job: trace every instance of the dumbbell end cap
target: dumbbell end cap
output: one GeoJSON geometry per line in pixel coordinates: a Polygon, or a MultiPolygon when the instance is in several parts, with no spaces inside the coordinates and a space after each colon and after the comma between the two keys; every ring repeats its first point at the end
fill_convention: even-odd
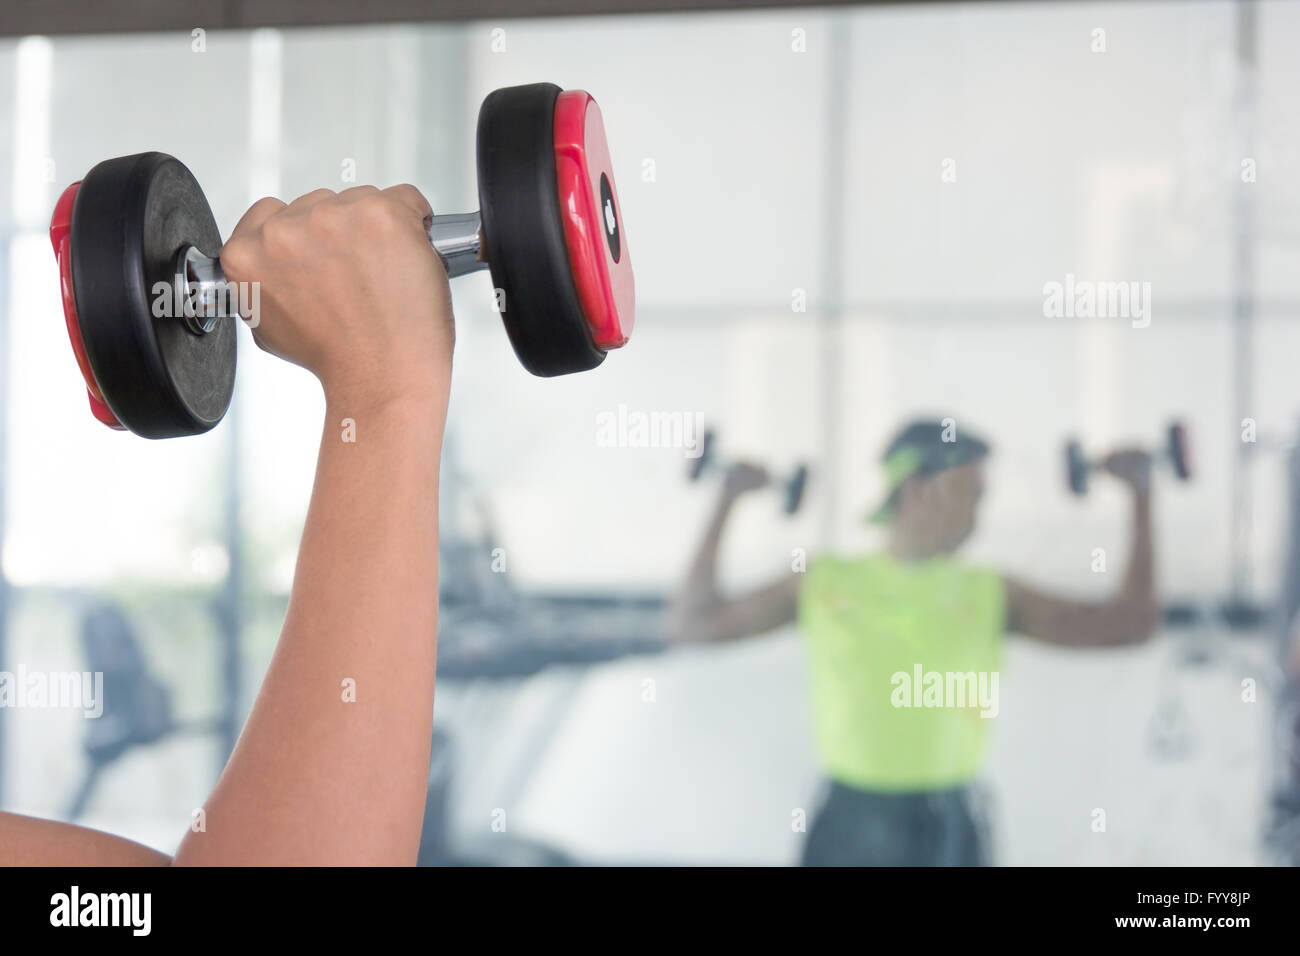
{"type": "Polygon", "coordinates": [[[1169,427],[1169,454],[1175,475],[1180,481],[1187,481],[1191,476],[1193,470],[1186,426],[1180,422],[1174,422],[1169,427]]]}
{"type": "Polygon", "coordinates": [[[1077,440],[1072,439],[1066,442],[1066,476],[1069,489],[1075,496],[1082,496],[1086,494],[1088,489],[1088,474],[1090,466],[1080,444],[1077,440]]]}
{"type": "Polygon", "coordinates": [[[798,512],[802,504],[809,473],[809,467],[805,464],[799,464],[787,484],[785,498],[783,502],[783,510],[786,515],[792,515],[798,512]]]}
{"type": "Polygon", "coordinates": [[[557,184],[566,242],[576,290],[596,348],[606,351],[621,347],[629,340],[634,321],[635,297],[632,266],[601,112],[594,98],[581,89],[561,92],[556,100],[554,115],[554,142],[557,184]]]}
{"type": "Polygon", "coordinates": [[[57,202],[51,219],[50,237],[59,268],[62,307],[69,339],[86,387],[91,412],[97,420],[109,427],[118,430],[125,430],[125,426],[120,422],[105,401],[93,374],[82,339],[71,278],[70,237],[73,211],[81,180],[68,185],[57,202]]]}
{"type": "MultiPolygon", "coordinates": [[[[476,160],[484,258],[488,261],[504,326],[521,364],[533,375],[548,377],[594,369],[603,362],[608,351],[597,344],[580,296],[566,224],[570,211],[562,208],[558,184],[555,121],[557,99],[563,91],[553,83],[536,83],[498,89],[487,96],[480,107],[476,137],[476,160]]],[[[599,224],[590,221],[585,231],[595,233],[599,224]]]]}

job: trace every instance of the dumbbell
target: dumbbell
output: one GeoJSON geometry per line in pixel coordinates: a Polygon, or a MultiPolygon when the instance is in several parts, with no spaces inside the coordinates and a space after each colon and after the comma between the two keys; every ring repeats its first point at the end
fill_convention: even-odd
{"type": "MultiPolygon", "coordinates": [[[[779,490],[782,496],[782,510],[784,514],[791,515],[797,512],[801,506],[807,481],[809,470],[806,464],[799,464],[787,477],[770,479],[769,484],[779,490]]],[[[730,467],[730,463],[721,461],[717,458],[715,436],[712,430],[706,430],[701,439],[700,455],[690,460],[688,471],[689,480],[695,482],[708,472],[716,471],[724,472],[730,467]]]]}
{"type": "MultiPolygon", "coordinates": [[[[1176,420],[1167,427],[1164,446],[1152,453],[1153,464],[1163,463],[1170,466],[1175,477],[1180,481],[1188,481],[1192,475],[1191,453],[1186,425],[1176,420]]],[[[1072,439],[1066,443],[1065,450],[1066,471],[1069,488],[1076,495],[1084,495],[1088,492],[1090,472],[1102,467],[1101,460],[1091,460],[1086,457],[1079,442],[1072,439]]]]}
{"type": "MultiPolygon", "coordinates": [[[[211,210],[194,175],[177,159],[157,151],[103,161],[61,194],[51,219],[50,237],[58,261],[65,323],[97,420],[151,439],[198,434],[213,428],[225,414],[233,394],[236,358],[235,322],[219,257],[221,241],[211,210]],[[157,308],[161,299],[189,308],[157,308]]],[[[633,273],[600,110],[588,93],[541,83],[495,90],[480,106],[476,137],[479,213],[433,216],[428,236],[451,277],[489,268],[504,326],[520,362],[533,375],[556,376],[592,369],[628,340],[633,325],[635,302],[633,273]]]]}

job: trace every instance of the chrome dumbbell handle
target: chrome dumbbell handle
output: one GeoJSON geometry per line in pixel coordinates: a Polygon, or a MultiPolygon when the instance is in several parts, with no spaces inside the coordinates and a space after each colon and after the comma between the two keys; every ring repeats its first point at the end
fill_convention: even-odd
{"type": "MultiPolygon", "coordinates": [[[[205,334],[213,329],[219,320],[230,316],[227,281],[218,258],[206,256],[193,246],[187,245],[178,251],[173,264],[173,293],[178,303],[193,302],[193,308],[182,309],[181,314],[188,328],[196,334],[205,334]]],[[[448,279],[486,269],[489,265],[482,257],[481,217],[479,211],[474,213],[439,215],[432,217],[428,230],[430,242],[442,260],[448,279]]]]}
{"type": "Polygon", "coordinates": [[[481,270],[488,267],[487,261],[482,258],[482,228],[480,212],[440,215],[433,216],[428,231],[432,246],[442,260],[449,279],[481,270]]]}

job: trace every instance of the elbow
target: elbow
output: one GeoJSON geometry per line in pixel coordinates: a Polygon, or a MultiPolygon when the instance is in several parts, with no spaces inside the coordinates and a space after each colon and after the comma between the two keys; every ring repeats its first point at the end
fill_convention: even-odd
{"type": "Polygon", "coordinates": [[[665,643],[671,645],[685,643],[691,639],[691,633],[683,616],[670,611],[663,622],[662,633],[665,643]]]}
{"type": "Polygon", "coordinates": [[[666,643],[670,645],[702,642],[711,639],[706,626],[710,616],[702,608],[683,602],[677,602],[672,605],[665,616],[662,631],[666,643]]]}
{"type": "Polygon", "coordinates": [[[1114,631],[1114,643],[1124,645],[1132,645],[1146,642],[1153,637],[1162,619],[1161,608],[1154,600],[1138,602],[1123,609],[1114,631]]]}
{"type": "Polygon", "coordinates": [[[1101,607],[1085,621],[1081,619],[1077,634],[1071,629],[1072,637],[1063,638],[1063,642],[1080,646],[1107,647],[1117,647],[1141,644],[1150,639],[1156,631],[1161,619],[1160,607],[1153,602],[1121,602],[1101,607]]]}
{"type": "Polygon", "coordinates": [[[670,607],[664,619],[662,631],[666,644],[693,644],[725,642],[744,635],[736,631],[734,617],[728,611],[728,607],[722,600],[677,603],[670,607]]]}
{"type": "Polygon", "coordinates": [[[1136,615],[1134,631],[1134,642],[1143,642],[1153,637],[1162,622],[1162,610],[1159,604],[1154,599],[1143,602],[1136,615]]]}

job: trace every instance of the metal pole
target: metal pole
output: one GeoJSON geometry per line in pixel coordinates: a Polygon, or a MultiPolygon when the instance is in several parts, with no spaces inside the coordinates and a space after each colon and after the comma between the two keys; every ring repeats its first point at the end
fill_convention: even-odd
{"type": "MultiPolygon", "coordinates": [[[[1234,306],[1232,348],[1232,382],[1234,419],[1230,424],[1230,435],[1239,436],[1242,419],[1256,416],[1253,374],[1257,304],[1255,298],[1255,188],[1237,183],[1233,207],[1235,246],[1233,268],[1234,306]]],[[[1253,501],[1250,484],[1250,445],[1237,438],[1232,468],[1231,573],[1230,595],[1234,603],[1249,600],[1252,586],[1253,501]]],[[[1235,111],[1239,127],[1239,140],[1242,156],[1254,156],[1257,94],[1257,9],[1254,0],[1239,0],[1236,10],[1236,72],[1235,111]]]]}
{"type": "Polygon", "coordinates": [[[240,456],[242,437],[240,402],[236,396],[226,417],[226,459],[223,479],[222,516],[223,542],[228,558],[227,573],[214,604],[220,639],[220,669],[223,693],[219,721],[218,774],[223,769],[235,746],[242,718],[243,688],[243,659],[241,638],[244,620],[242,604],[244,597],[244,542],[239,509],[242,498],[240,456]]]}
{"type": "Polygon", "coordinates": [[[823,197],[821,203],[823,217],[821,299],[819,320],[821,399],[820,457],[822,464],[819,475],[823,504],[821,511],[821,547],[833,547],[838,517],[839,489],[839,466],[837,451],[841,428],[843,307],[844,295],[844,204],[847,193],[845,132],[848,120],[848,94],[851,58],[851,20],[842,14],[830,17],[826,80],[826,115],[823,197]]]}
{"type": "MultiPolygon", "coordinates": [[[[228,558],[228,571],[214,605],[220,633],[220,670],[224,695],[219,720],[218,773],[223,768],[236,743],[244,712],[243,656],[242,637],[245,618],[246,578],[244,533],[239,509],[243,499],[241,451],[244,433],[241,396],[237,389],[226,419],[226,446],[222,522],[223,542],[228,558]]],[[[251,196],[279,194],[282,84],[282,53],[280,33],[272,30],[258,30],[250,38],[249,113],[248,134],[251,196]]]]}

